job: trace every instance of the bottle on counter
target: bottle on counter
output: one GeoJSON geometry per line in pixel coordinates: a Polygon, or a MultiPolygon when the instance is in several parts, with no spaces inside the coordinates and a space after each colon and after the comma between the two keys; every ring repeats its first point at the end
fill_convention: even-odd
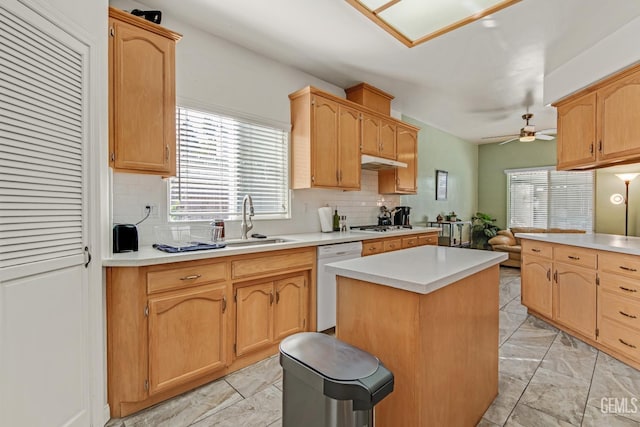
{"type": "Polygon", "coordinates": [[[338,214],[337,210],[336,208],[333,217],[333,231],[340,231],[340,217],[338,214]]]}

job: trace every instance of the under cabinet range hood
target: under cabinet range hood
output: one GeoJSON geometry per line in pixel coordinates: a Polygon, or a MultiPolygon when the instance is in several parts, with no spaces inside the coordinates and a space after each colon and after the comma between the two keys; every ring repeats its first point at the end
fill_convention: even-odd
{"type": "Polygon", "coordinates": [[[401,168],[407,168],[408,165],[405,163],[390,159],[383,158],[369,155],[361,155],[361,165],[362,169],[375,170],[379,170],[401,168]]]}

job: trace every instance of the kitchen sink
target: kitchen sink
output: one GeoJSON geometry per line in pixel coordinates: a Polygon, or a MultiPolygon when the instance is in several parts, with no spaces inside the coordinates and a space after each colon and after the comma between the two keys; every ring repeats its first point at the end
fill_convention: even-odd
{"type": "Polygon", "coordinates": [[[260,239],[240,240],[226,241],[225,243],[227,248],[241,247],[252,246],[258,246],[276,244],[280,243],[291,242],[290,240],[275,238],[273,239],[260,239]]]}

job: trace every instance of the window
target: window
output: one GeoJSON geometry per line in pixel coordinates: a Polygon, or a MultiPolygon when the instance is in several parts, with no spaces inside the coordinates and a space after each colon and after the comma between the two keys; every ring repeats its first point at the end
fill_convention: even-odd
{"type": "Polygon", "coordinates": [[[210,220],[214,218],[235,219],[241,215],[243,197],[248,193],[252,196],[256,217],[282,218],[288,215],[288,134],[286,130],[224,115],[179,107],[177,113],[178,144],[177,155],[177,176],[169,181],[169,221],[187,221],[210,220]]]}
{"type": "Polygon", "coordinates": [[[549,168],[540,169],[512,170],[505,170],[508,178],[508,210],[507,215],[508,227],[572,228],[585,230],[589,232],[593,230],[594,171],[576,172],[555,171],[549,168]]]}

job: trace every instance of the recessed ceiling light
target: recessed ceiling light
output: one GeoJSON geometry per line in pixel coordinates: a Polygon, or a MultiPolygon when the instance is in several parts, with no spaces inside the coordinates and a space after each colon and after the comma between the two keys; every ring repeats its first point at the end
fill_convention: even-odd
{"type": "Polygon", "coordinates": [[[488,28],[494,28],[498,23],[488,16],[521,0],[374,0],[345,0],[382,28],[407,46],[412,47],[482,18],[489,17],[481,23],[488,28]]]}

